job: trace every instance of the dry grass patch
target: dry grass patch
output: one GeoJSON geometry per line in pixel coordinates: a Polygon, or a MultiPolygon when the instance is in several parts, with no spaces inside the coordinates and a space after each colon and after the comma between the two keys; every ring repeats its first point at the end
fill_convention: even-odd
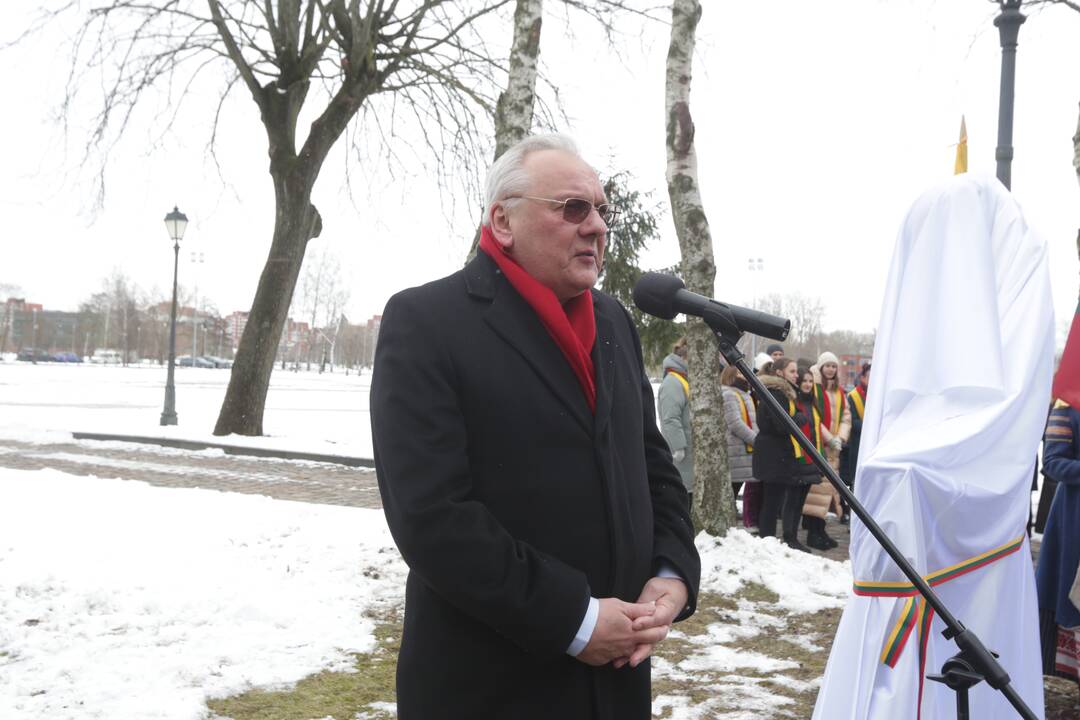
{"type": "MultiPolygon", "coordinates": [[[[748,584],[732,597],[701,593],[695,616],[676,626],[677,632],[659,647],[654,664],[653,697],[687,698],[690,705],[702,707],[704,717],[730,712],[754,712],[756,717],[809,717],[816,699],[818,682],[828,656],[828,647],[839,619],[840,609],[805,615],[790,615],[777,605],[778,596],[760,584],[748,584]]],[[[665,718],[673,716],[673,709],[662,704],[656,717],[665,718]]]]}
{"type": "Polygon", "coordinates": [[[400,617],[395,614],[376,618],[376,648],[372,653],[354,655],[354,672],[322,672],[303,679],[292,688],[276,691],[255,690],[239,695],[209,702],[208,706],[215,717],[236,720],[308,720],[312,718],[343,720],[353,720],[362,712],[362,717],[378,720],[395,718],[397,714],[381,708],[378,704],[396,702],[395,671],[400,642],[400,617]]]}

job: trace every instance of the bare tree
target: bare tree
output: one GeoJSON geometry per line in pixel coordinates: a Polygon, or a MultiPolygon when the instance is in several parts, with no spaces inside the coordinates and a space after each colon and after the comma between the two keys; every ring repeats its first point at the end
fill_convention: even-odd
{"type": "Polygon", "coordinates": [[[341,274],[341,259],[327,247],[308,252],[298,290],[293,299],[293,313],[308,320],[310,338],[308,343],[306,362],[309,371],[317,342],[320,350],[327,336],[325,329],[337,324],[349,295],[341,274]]]}
{"type": "MultiPolygon", "coordinates": [[[[683,276],[689,290],[710,297],[714,294],[715,267],[710,230],[698,188],[696,151],[694,145],[694,128],[689,105],[692,59],[696,37],[696,30],[702,11],[699,0],[674,0],[672,4],[672,25],[666,72],[665,109],[667,117],[667,185],[681,253],[683,276]]],[[[734,523],[734,506],[728,465],[719,355],[710,331],[699,318],[690,318],[688,323],[691,420],[694,449],[694,483],[692,516],[696,527],[715,535],[723,535],[734,523]]]]}
{"type": "MultiPolygon", "coordinates": [[[[201,77],[220,78],[220,98],[209,144],[214,152],[218,119],[232,90],[243,87],[256,105],[266,137],[276,208],[272,242],[235,359],[235,364],[214,433],[259,435],[272,366],[308,241],[320,234],[323,220],[311,200],[313,187],[330,152],[361,109],[383,139],[386,156],[394,156],[393,140],[404,122],[416,123],[439,168],[443,162],[472,162],[486,132],[476,118],[489,117],[493,103],[488,91],[502,74],[476,28],[477,21],[510,0],[368,0],[175,0],[159,3],[107,0],[88,10],[76,36],[64,109],[72,108],[82,87],[103,87],[103,95],[93,121],[87,157],[107,152],[119,139],[151,87],[166,92],[174,112],[164,131],[172,129],[178,110],[201,77]],[[314,118],[305,137],[296,132],[302,110],[314,118]],[[373,104],[381,95],[387,99],[374,113],[373,104]]],[[[40,27],[61,12],[80,12],[80,4],[66,1],[59,10],[47,11],[33,27],[40,27]]]]}
{"type": "MultiPolygon", "coordinates": [[[[540,43],[543,20],[543,0],[517,0],[513,25],[513,37],[506,86],[499,96],[494,115],[496,146],[492,161],[496,160],[510,147],[528,135],[533,125],[537,100],[536,86],[539,75],[539,61],[540,43]]],[[[583,15],[596,22],[606,32],[609,42],[613,43],[616,18],[627,15],[636,15],[649,20],[656,20],[649,10],[635,9],[622,0],[559,0],[569,16],[573,14],[583,15]]],[[[465,262],[476,256],[482,226],[478,226],[465,262]]]]}
{"type": "Polygon", "coordinates": [[[791,329],[788,339],[784,342],[785,354],[792,357],[811,357],[815,359],[823,350],[830,349],[822,345],[823,333],[822,328],[826,312],[822,300],[818,297],[812,297],[796,292],[787,294],[772,293],[761,298],[758,303],[758,308],[768,313],[791,319],[791,329]]]}
{"type": "MultiPolygon", "coordinates": [[[[543,9],[543,0],[517,0],[513,24],[513,37],[506,89],[500,93],[494,113],[494,119],[496,146],[493,159],[497,159],[511,146],[529,134],[533,122],[543,9]]],[[[474,258],[479,243],[482,223],[477,229],[466,260],[474,258]]]]}

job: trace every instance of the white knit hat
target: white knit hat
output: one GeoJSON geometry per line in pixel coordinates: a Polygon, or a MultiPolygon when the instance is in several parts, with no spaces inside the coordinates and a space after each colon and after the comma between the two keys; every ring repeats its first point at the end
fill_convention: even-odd
{"type": "Polygon", "coordinates": [[[763,352],[757,355],[754,359],[754,369],[760,372],[765,365],[773,361],[772,357],[763,352]]]}
{"type": "Polygon", "coordinates": [[[816,365],[820,368],[825,364],[830,362],[839,365],[839,361],[837,357],[833,352],[825,351],[819,356],[816,365]]]}

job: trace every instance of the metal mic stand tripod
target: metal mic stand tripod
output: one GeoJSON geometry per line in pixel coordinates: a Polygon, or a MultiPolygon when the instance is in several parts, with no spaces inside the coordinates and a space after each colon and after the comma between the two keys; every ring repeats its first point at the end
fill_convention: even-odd
{"type": "Polygon", "coordinates": [[[955,641],[961,652],[945,662],[940,675],[927,677],[932,680],[946,684],[956,692],[958,720],[969,720],[968,689],[983,680],[1003,694],[1023,719],[1038,720],[1011,685],[1009,675],[997,661],[995,654],[986,648],[975,634],[955,618],[928,584],[909,563],[804,434],[785,410],[755,375],[736,345],[742,334],[731,312],[723,305],[713,304],[702,313],[702,318],[715,334],[721,351],[727,362],[738,369],[770,412],[782,420],[805,453],[847,502],[852,510],[945,624],[944,637],[955,641]]]}

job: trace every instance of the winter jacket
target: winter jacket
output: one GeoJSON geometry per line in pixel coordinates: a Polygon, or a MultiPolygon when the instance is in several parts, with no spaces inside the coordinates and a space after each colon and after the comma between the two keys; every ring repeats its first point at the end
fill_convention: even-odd
{"type": "Polygon", "coordinates": [[[725,386],[723,390],[724,412],[727,435],[727,454],[732,482],[758,482],[753,473],[753,448],[758,432],[755,407],[749,393],[733,386],[725,386]],[[747,416],[744,420],[744,410],[747,416]]]}
{"type": "Polygon", "coordinates": [[[687,366],[685,360],[672,352],[663,361],[664,378],[658,392],[658,408],[661,431],[673,454],[680,450],[685,450],[685,455],[682,461],[675,463],[688,493],[693,491],[693,448],[688,388],[677,373],[681,373],[684,378],[687,374],[687,366]]]}
{"type": "MultiPolygon", "coordinates": [[[[813,430],[814,434],[807,433],[813,445],[815,434],[824,442],[822,425],[820,421],[820,415],[816,414],[813,405],[813,395],[803,396],[798,392],[795,404],[798,412],[805,416],[805,421],[814,424],[813,430]]],[[[798,484],[803,486],[820,484],[823,480],[821,471],[807,455],[805,462],[801,459],[795,461],[796,470],[795,475],[798,484]]],[[[823,444],[820,451],[824,450],[823,444]]]]}
{"type": "MultiPolygon", "coordinates": [[[[793,486],[797,483],[796,474],[794,447],[789,429],[773,412],[762,398],[757,418],[759,432],[755,440],[752,467],[754,477],[761,481],[793,486]]],[[[766,388],[779,403],[782,409],[789,410],[789,401],[795,401],[795,388],[786,379],[773,375],[762,375],[761,379],[766,388]]],[[[797,425],[801,425],[806,417],[796,411],[792,413],[797,425]]]]}

